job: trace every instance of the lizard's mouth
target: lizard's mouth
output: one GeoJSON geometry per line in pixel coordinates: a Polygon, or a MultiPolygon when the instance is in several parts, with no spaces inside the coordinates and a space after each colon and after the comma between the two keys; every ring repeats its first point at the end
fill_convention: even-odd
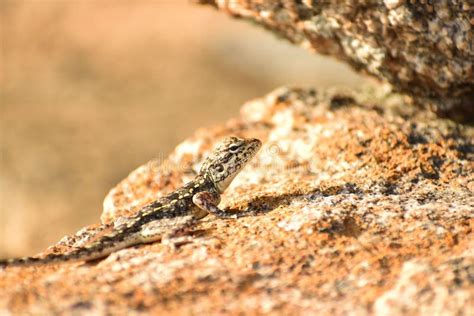
{"type": "Polygon", "coordinates": [[[252,143],[259,148],[261,147],[262,143],[259,139],[254,138],[254,139],[251,140],[252,143]]]}
{"type": "Polygon", "coordinates": [[[258,139],[254,138],[252,139],[251,139],[248,146],[250,154],[248,156],[246,160],[251,160],[258,152],[262,146],[262,142],[258,139]]]}
{"type": "Polygon", "coordinates": [[[258,139],[254,138],[252,139],[251,140],[251,145],[254,149],[255,153],[261,148],[262,144],[262,142],[258,139]]]}

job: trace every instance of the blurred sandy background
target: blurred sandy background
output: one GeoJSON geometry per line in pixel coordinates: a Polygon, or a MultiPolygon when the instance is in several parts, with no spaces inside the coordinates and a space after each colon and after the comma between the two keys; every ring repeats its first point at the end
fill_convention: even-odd
{"type": "Polygon", "coordinates": [[[86,225],[99,222],[103,198],[108,190],[135,168],[154,157],[166,155],[172,148],[197,128],[221,123],[238,114],[239,107],[246,100],[260,96],[279,86],[287,84],[321,87],[334,86],[359,86],[364,80],[343,65],[328,58],[311,55],[246,22],[231,19],[207,7],[196,6],[184,0],[154,1],[56,0],[30,0],[26,1],[2,1],[0,11],[1,43],[0,84],[0,141],[1,147],[0,180],[0,257],[7,257],[34,254],[86,225]]]}

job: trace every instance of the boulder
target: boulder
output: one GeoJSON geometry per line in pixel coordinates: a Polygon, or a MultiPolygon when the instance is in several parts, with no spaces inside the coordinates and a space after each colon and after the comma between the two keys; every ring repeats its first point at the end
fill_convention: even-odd
{"type": "MultiPolygon", "coordinates": [[[[370,0],[358,1],[331,1],[253,0],[234,0],[230,1],[210,0],[194,1],[209,4],[230,15],[253,21],[295,44],[318,53],[332,56],[349,64],[356,70],[390,83],[394,90],[412,96],[415,103],[432,109],[441,116],[447,116],[462,121],[472,121],[474,117],[474,3],[469,0],[447,0],[421,1],[391,0],[377,1],[370,0]]],[[[315,76],[318,70],[314,68],[315,76]]]]}
{"type": "MultiPolygon", "coordinates": [[[[246,103],[242,108],[240,116],[214,128],[203,128],[179,145],[165,161],[152,161],[141,166],[111,190],[104,203],[102,222],[135,213],[141,206],[195,177],[202,161],[220,138],[230,135],[260,138],[264,143],[260,152],[235,180],[222,197],[221,207],[248,215],[236,219],[224,220],[209,215],[186,233],[194,240],[175,249],[157,243],[120,250],[100,261],[36,267],[11,268],[0,270],[0,314],[126,314],[133,313],[172,314],[282,314],[471,315],[474,308],[474,233],[473,128],[435,117],[430,111],[406,106],[406,96],[379,91],[354,91],[281,88],[263,97],[246,103]]],[[[64,252],[87,243],[101,227],[97,224],[65,238],[45,252],[64,252]]]]}

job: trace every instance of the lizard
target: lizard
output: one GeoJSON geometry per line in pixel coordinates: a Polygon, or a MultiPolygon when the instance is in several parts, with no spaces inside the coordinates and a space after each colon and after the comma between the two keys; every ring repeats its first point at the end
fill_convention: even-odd
{"type": "Polygon", "coordinates": [[[195,179],[167,195],[148,204],[129,217],[122,217],[107,225],[102,225],[110,232],[100,237],[95,241],[63,254],[49,254],[43,257],[35,256],[0,260],[0,267],[43,265],[68,262],[89,261],[103,258],[116,251],[135,245],[155,242],[161,239],[161,242],[168,241],[181,231],[191,226],[210,213],[221,218],[235,218],[237,213],[220,209],[218,205],[221,199],[220,195],[225,191],[235,177],[250,160],[256,155],[262,144],[260,140],[251,138],[226,137],[204,161],[195,179]]]}

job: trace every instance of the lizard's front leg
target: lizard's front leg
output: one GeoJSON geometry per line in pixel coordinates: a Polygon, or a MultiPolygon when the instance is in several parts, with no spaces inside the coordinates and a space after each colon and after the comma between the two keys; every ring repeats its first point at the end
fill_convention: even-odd
{"type": "Polygon", "coordinates": [[[234,212],[228,212],[217,207],[220,201],[220,195],[217,193],[213,193],[206,191],[201,192],[197,193],[193,196],[193,202],[197,207],[214,215],[221,218],[237,218],[238,214],[234,212]]]}

